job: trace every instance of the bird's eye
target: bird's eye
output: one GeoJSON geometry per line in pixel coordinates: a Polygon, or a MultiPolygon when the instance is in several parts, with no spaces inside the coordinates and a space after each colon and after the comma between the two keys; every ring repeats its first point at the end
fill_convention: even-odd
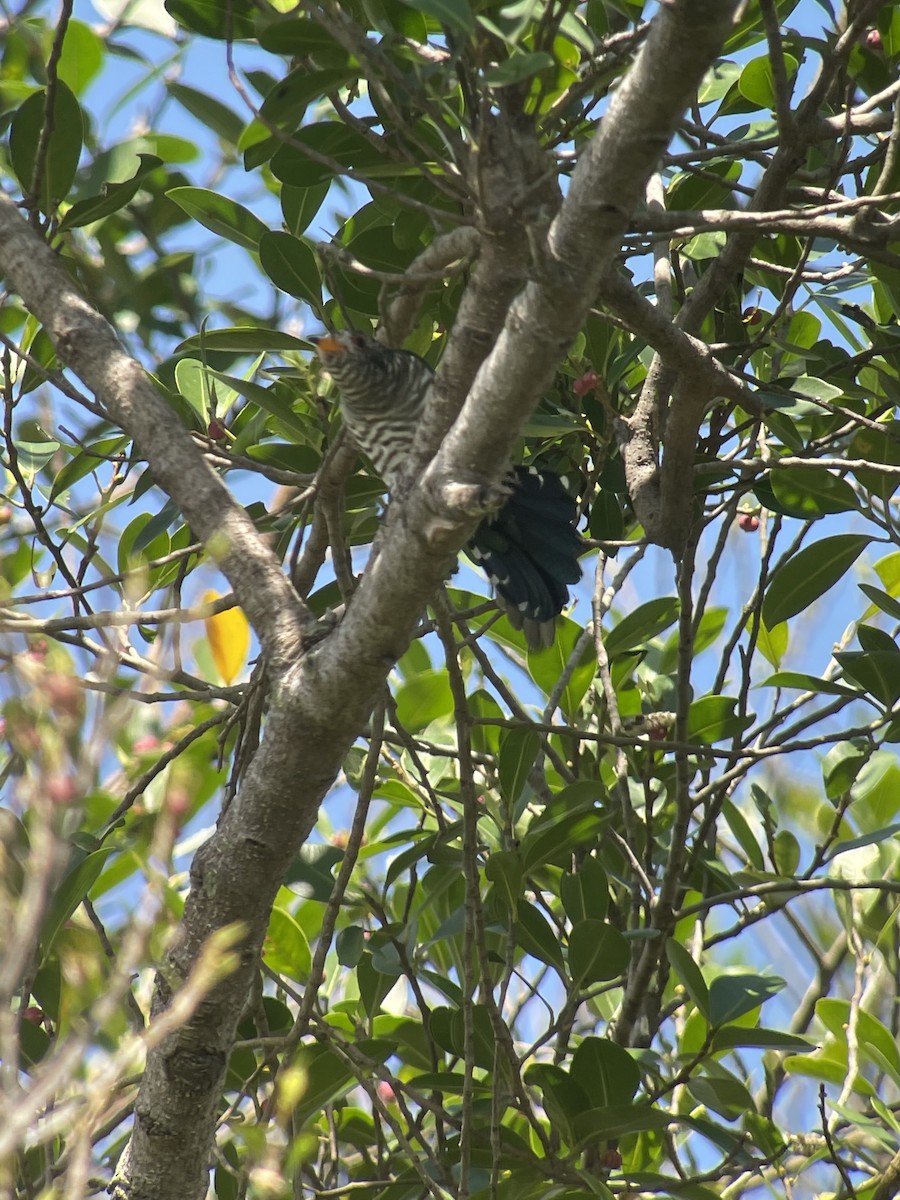
{"type": "Polygon", "coordinates": [[[361,350],[366,348],[367,340],[364,334],[360,333],[354,333],[352,340],[354,347],[361,350]]]}

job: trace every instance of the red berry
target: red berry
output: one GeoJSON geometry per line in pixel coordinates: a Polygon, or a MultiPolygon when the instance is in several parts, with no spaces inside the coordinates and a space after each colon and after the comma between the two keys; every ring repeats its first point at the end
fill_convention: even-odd
{"type": "Polygon", "coordinates": [[[748,533],[754,532],[758,530],[760,525],[759,518],[753,514],[747,513],[742,513],[738,519],[738,523],[741,530],[748,533]]]}
{"type": "Polygon", "coordinates": [[[602,1164],[603,1168],[609,1170],[621,1168],[622,1164],[622,1157],[619,1151],[614,1148],[608,1148],[603,1155],[602,1164]]]}
{"type": "Polygon", "coordinates": [[[209,422],[208,431],[209,437],[216,441],[223,441],[226,437],[226,430],[224,425],[218,419],[214,418],[209,422]]]}
{"type": "Polygon", "coordinates": [[[867,32],[865,40],[868,47],[873,50],[880,50],[882,47],[882,38],[878,29],[871,29],[867,32]]]}
{"type": "Polygon", "coordinates": [[[22,1014],[24,1020],[36,1025],[41,1025],[44,1018],[44,1013],[42,1009],[33,1005],[26,1008],[22,1014]]]}
{"type": "Polygon", "coordinates": [[[11,521],[13,514],[12,508],[5,505],[0,507],[0,526],[5,526],[11,521]]]}
{"type": "Polygon", "coordinates": [[[161,745],[159,738],[153,735],[144,735],[133,742],[132,751],[136,754],[142,754],[152,752],[158,750],[161,745]]]}
{"type": "Polygon", "coordinates": [[[47,780],[45,787],[47,797],[54,805],[63,806],[70,804],[75,798],[77,794],[75,783],[70,777],[61,775],[54,775],[47,780]]]}
{"type": "Polygon", "coordinates": [[[377,1085],[376,1089],[379,1099],[384,1103],[394,1103],[396,1099],[396,1094],[393,1085],[389,1082],[384,1080],[380,1080],[377,1085]]]}
{"type": "Polygon", "coordinates": [[[572,387],[574,394],[578,396],[582,396],[596,389],[600,383],[599,377],[595,371],[590,370],[574,381],[572,387]]]}

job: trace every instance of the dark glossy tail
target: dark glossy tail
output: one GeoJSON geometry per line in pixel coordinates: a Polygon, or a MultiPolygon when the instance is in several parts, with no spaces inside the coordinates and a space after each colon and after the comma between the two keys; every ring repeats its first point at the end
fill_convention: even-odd
{"type": "Polygon", "coordinates": [[[552,646],[555,633],[555,619],[568,601],[568,584],[578,582],[582,573],[577,559],[584,546],[575,528],[576,505],[558,474],[520,466],[513,470],[511,495],[502,509],[482,522],[467,548],[469,555],[482,566],[494,587],[498,604],[506,613],[514,628],[523,630],[531,650],[552,646]]]}

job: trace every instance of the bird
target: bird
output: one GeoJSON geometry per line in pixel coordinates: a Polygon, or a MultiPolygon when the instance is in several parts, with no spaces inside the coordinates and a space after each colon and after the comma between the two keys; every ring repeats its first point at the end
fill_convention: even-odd
{"type": "MultiPolygon", "coordinates": [[[[562,476],[548,469],[515,465],[506,481],[508,496],[500,508],[483,519],[465,549],[469,557],[483,568],[493,587],[497,603],[515,629],[523,631],[529,650],[548,649],[555,641],[556,619],[568,602],[568,586],[582,577],[578,557],[585,547],[576,529],[577,507],[562,476]]],[[[404,473],[433,384],[434,373],[427,361],[409,350],[388,348],[368,334],[348,329],[310,338],[321,362],[339,390],[342,419],[361,452],[371,460],[390,493],[396,490],[404,473]]]]}

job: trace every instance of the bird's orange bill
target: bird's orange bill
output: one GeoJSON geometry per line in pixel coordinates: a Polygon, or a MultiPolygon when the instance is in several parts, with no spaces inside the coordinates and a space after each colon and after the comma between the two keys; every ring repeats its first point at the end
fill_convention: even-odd
{"type": "Polygon", "coordinates": [[[343,352],[345,348],[341,341],[331,335],[325,335],[312,340],[314,340],[316,347],[317,353],[338,353],[343,352]]]}

